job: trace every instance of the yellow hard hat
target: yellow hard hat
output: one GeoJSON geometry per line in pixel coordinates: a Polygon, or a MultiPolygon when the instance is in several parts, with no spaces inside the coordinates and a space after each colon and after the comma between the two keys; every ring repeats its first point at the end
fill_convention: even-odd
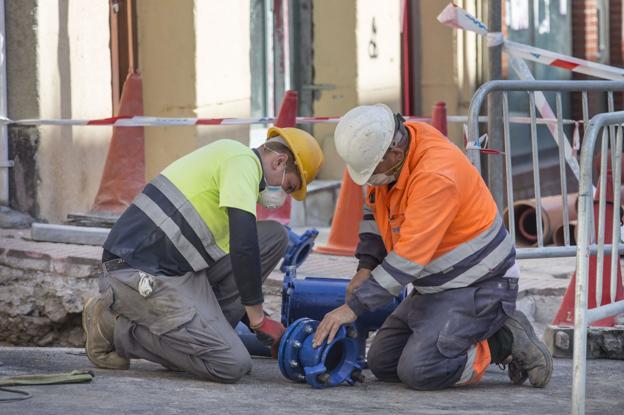
{"type": "Polygon", "coordinates": [[[295,164],[298,170],[301,181],[301,187],[290,195],[295,199],[299,201],[304,200],[307,190],[307,184],[311,182],[316,176],[323,161],[323,154],[321,149],[315,138],[306,131],[296,128],[286,128],[270,127],[267,133],[267,140],[277,136],[281,136],[295,157],[295,164]]]}

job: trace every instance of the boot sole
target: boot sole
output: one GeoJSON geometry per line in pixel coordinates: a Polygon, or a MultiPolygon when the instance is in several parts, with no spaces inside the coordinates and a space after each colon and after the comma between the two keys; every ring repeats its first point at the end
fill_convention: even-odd
{"type": "Polygon", "coordinates": [[[528,378],[528,373],[524,370],[516,366],[515,362],[510,362],[508,368],[508,376],[512,383],[516,385],[521,385],[525,383],[528,378]]]}
{"type": "Polygon", "coordinates": [[[546,386],[549,382],[551,378],[553,370],[553,360],[549,350],[545,344],[539,340],[530,322],[526,316],[522,313],[515,312],[512,318],[520,323],[525,329],[528,328],[526,331],[528,336],[531,341],[540,351],[546,357],[545,361],[547,372],[547,377],[543,383],[536,385],[531,385],[538,388],[542,388],[546,386]]]}

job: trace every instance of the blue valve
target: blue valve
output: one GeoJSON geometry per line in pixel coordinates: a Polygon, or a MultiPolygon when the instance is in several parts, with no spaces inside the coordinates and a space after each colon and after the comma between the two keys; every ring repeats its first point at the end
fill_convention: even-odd
{"type": "Polygon", "coordinates": [[[331,343],[324,341],[322,345],[316,348],[312,347],[313,338],[320,321],[305,318],[301,318],[290,325],[282,338],[279,348],[278,361],[280,370],[285,377],[296,382],[305,382],[315,388],[325,388],[344,384],[353,385],[357,382],[363,382],[362,368],[365,366],[359,354],[358,332],[353,325],[342,326],[331,343]]]}
{"type": "MultiPolygon", "coordinates": [[[[285,273],[282,291],[281,323],[288,327],[300,318],[305,317],[320,321],[329,312],[345,303],[346,287],[350,281],[346,279],[309,277],[301,278],[296,278],[290,273],[285,273]]],[[[385,306],[373,311],[366,312],[359,316],[353,325],[359,333],[358,339],[360,359],[364,361],[366,341],[369,333],[377,330],[405,297],[405,289],[400,295],[385,306]]]]}

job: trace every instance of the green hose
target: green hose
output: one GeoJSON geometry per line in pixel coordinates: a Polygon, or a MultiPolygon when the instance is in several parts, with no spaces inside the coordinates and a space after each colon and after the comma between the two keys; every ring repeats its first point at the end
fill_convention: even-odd
{"type": "Polygon", "coordinates": [[[32,397],[28,392],[17,390],[7,389],[6,386],[48,385],[59,384],[68,384],[90,382],[94,376],[93,372],[86,370],[76,370],[69,373],[34,375],[24,375],[0,378],[0,391],[21,395],[16,397],[0,397],[0,402],[8,402],[28,399],[32,397]]]}

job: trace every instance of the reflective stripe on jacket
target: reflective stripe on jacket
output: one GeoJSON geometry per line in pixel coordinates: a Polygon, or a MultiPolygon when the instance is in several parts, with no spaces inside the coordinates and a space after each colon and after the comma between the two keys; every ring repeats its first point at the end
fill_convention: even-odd
{"type": "MultiPolygon", "coordinates": [[[[391,186],[369,187],[363,220],[359,231],[369,237],[360,240],[378,239],[383,242],[387,255],[372,271],[372,276],[354,292],[348,304],[358,313],[387,304],[391,296],[397,296],[405,285],[412,283],[417,291],[426,294],[467,286],[495,275],[501,275],[515,262],[515,248],[498,214],[494,200],[478,172],[459,149],[433,127],[423,123],[406,123],[410,138],[409,149],[398,180],[391,186]]],[[[357,254],[367,256],[366,249],[359,245],[357,254]]]]}
{"type": "Polygon", "coordinates": [[[166,177],[159,175],[147,185],[115,224],[104,245],[104,249],[125,260],[133,267],[158,275],[180,275],[192,271],[199,271],[207,268],[226,254],[216,245],[213,234],[187,199],[166,177]]]}
{"type": "Polygon", "coordinates": [[[256,203],[262,182],[263,173],[259,153],[234,140],[217,140],[190,153],[172,163],[145,187],[115,224],[104,245],[104,250],[113,256],[122,258],[133,267],[157,275],[181,275],[187,272],[206,269],[229,253],[230,238],[228,208],[236,208],[255,216],[256,203]]]}

